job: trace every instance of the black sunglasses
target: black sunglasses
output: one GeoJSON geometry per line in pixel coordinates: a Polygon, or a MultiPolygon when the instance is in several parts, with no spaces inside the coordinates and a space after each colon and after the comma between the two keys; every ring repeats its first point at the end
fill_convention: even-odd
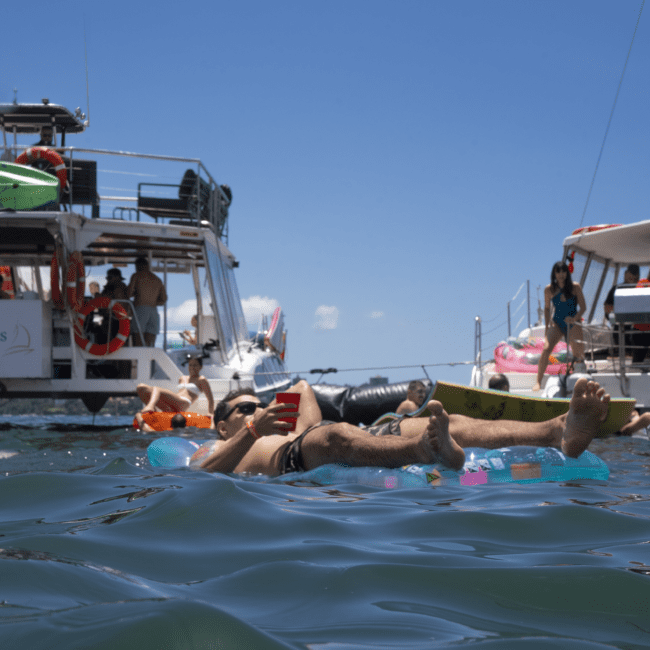
{"type": "Polygon", "coordinates": [[[237,410],[243,415],[247,416],[254,414],[257,408],[266,408],[267,405],[260,402],[244,401],[246,402],[241,402],[236,405],[231,409],[225,413],[221,420],[225,421],[237,410]]]}

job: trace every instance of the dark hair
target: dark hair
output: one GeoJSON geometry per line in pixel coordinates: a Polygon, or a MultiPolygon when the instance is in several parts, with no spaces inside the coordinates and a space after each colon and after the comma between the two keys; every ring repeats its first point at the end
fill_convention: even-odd
{"type": "Polygon", "coordinates": [[[171,425],[172,429],[185,428],[187,424],[186,418],[180,413],[176,413],[171,419],[171,425]]]}
{"type": "Polygon", "coordinates": [[[509,391],[510,386],[508,378],[503,374],[494,374],[489,380],[488,385],[490,389],[505,391],[509,391]]]}
{"type": "Polygon", "coordinates": [[[234,399],[243,395],[247,395],[256,396],[254,389],[250,387],[243,387],[231,391],[216,405],[214,413],[214,425],[215,425],[224,418],[223,417],[229,408],[229,402],[234,399]]]}
{"type": "Polygon", "coordinates": [[[640,277],[640,270],[639,265],[635,264],[629,264],[625,271],[630,273],[638,278],[640,277]]]}
{"type": "Polygon", "coordinates": [[[554,296],[559,289],[559,286],[556,281],[555,274],[560,271],[564,271],[567,275],[564,288],[561,290],[566,298],[571,298],[574,294],[572,277],[567,264],[562,261],[558,261],[553,266],[551,273],[551,291],[554,296]]]}
{"type": "Polygon", "coordinates": [[[421,388],[426,390],[426,388],[423,382],[419,380],[412,380],[408,385],[408,391],[412,391],[421,388]]]}
{"type": "Polygon", "coordinates": [[[141,256],[137,258],[136,257],[135,264],[136,268],[144,267],[147,266],[148,268],[149,264],[148,259],[145,257],[141,256]]]}
{"type": "Polygon", "coordinates": [[[188,361],[195,360],[199,362],[201,369],[203,366],[203,361],[201,356],[195,355],[197,356],[188,356],[187,362],[188,361]]]}

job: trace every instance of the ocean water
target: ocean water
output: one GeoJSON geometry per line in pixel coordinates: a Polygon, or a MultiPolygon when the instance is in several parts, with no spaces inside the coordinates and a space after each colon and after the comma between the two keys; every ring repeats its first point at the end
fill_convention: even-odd
{"type": "Polygon", "coordinates": [[[338,650],[448,648],[650,648],[650,442],[646,437],[599,439],[590,448],[608,463],[611,473],[609,481],[385,489],[349,484],[328,487],[285,484],[185,470],[163,471],[149,467],[145,449],[152,438],[129,429],[128,418],[72,418],[0,417],[0,648],[195,649],[251,649],[300,648],[338,650]]]}

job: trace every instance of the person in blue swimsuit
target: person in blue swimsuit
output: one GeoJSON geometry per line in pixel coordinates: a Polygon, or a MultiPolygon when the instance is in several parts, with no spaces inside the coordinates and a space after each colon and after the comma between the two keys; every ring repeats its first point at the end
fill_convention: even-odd
{"type": "Polygon", "coordinates": [[[544,347],[539,360],[537,378],[533,391],[541,391],[541,385],[551,352],[563,336],[571,348],[576,363],[584,362],[584,346],[582,340],[581,316],[586,310],[586,305],[583,293],[579,284],[572,281],[571,274],[566,263],[559,261],[554,264],[551,274],[551,282],[544,290],[545,306],[544,313],[546,326],[544,347]],[[553,307],[553,314],[551,319],[551,303],[553,307]]]}

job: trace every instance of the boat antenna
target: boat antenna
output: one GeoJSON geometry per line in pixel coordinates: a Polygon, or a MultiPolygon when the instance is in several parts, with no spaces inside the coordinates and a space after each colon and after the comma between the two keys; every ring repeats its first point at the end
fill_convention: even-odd
{"type": "Polygon", "coordinates": [[[86,30],[85,23],[85,15],[83,20],[84,24],[84,43],[85,65],[86,78],[87,96],[87,118],[84,123],[87,128],[89,125],[89,84],[88,71],[87,48],[86,30]]]}
{"type": "Polygon", "coordinates": [[[644,6],[646,0],[642,0],[634,32],[630,44],[624,66],[621,75],[613,104],[610,114],[606,129],[594,172],[589,189],[579,226],[580,229],[583,225],[583,224],[591,194],[604,148],[615,109],[626,69],[629,59],[633,43],[637,32],[641,16],[644,6]]]}

